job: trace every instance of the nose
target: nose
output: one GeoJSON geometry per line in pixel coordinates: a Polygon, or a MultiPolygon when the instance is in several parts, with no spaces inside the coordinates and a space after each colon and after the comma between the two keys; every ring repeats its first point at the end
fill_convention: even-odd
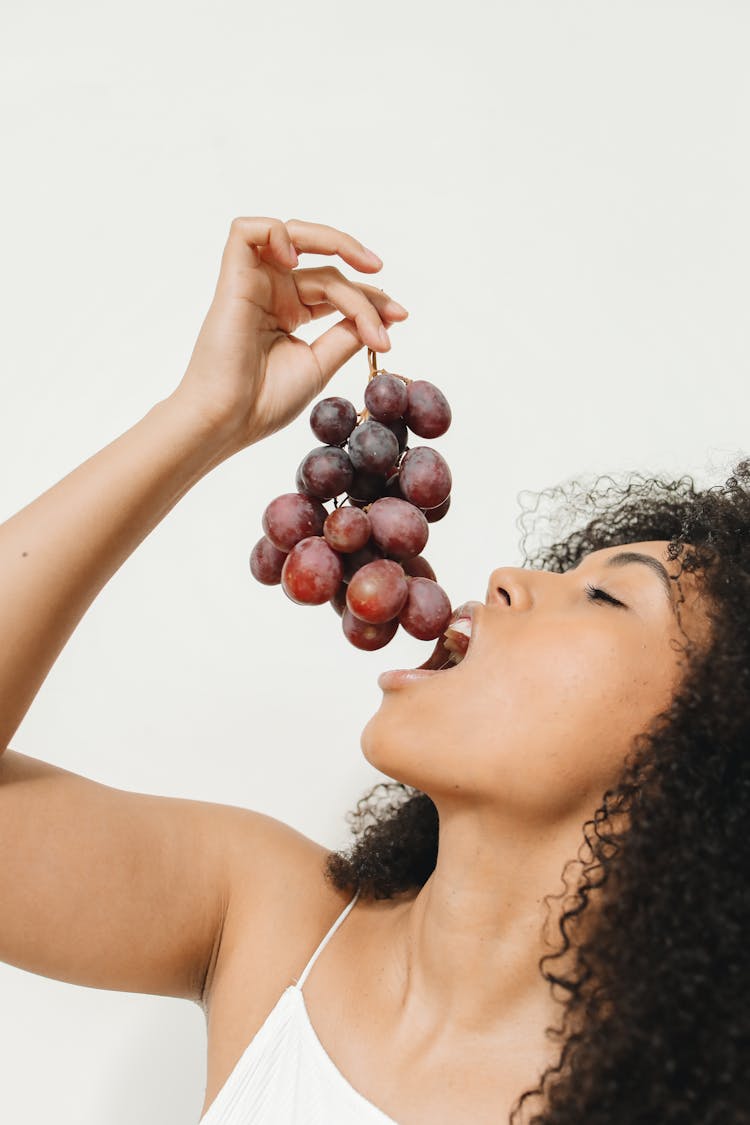
{"type": "Polygon", "coordinates": [[[491,573],[488,584],[486,598],[486,605],[493,605],[502,604],[520,611],[529,609],[533,603],[533,598],[531,590],[531,572],[527,569],[516,567],[503,567],[496,569],[491,573]]]}

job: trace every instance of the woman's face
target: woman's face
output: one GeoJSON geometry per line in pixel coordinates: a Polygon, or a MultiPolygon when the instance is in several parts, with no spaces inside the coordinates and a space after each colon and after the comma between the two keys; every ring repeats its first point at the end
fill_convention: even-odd
{"type": "MultiPolygon", "coordinates": [[[[380,771],[438,798],[481,800],[533,822],[564,818],[600,797],[618,777],[634,737],[668,704],[684,671],[684,655],[676,649],[686,641],[673,609],[680,596],[676,582],[660,578],[659,563],[671,575],[679,573],[679,561],[667,561],[667,541],[647,541],[593,551],[565,574],[514,567],[499,568],[491,573],[485,603],[476,608],[468,653],[457,667],[384,691],[381,705],[362,731],[361,746],[366,758],[380,771]],[[604,591],[623,605],[588,596],[587,584],[604,591]],[[646,563],[616,561],[627,551],[646,556],[646,563]]],[[[693,576],[687,571],[680,579],[681,626],[692,640],[699,613],[693,576]]]]}

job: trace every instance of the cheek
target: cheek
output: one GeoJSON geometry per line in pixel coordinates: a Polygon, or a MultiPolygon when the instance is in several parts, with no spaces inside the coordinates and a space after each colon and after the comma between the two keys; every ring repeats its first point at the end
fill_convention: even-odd
{"type": "Polygon", "coordinates": [[[649,680],[654,660],[645,657],[640,643],[630,652],[608,638],[593,636],[573,645],[568,635],[563,645],[550,639],[513,647],[513,657],[478,658],[451,672],[384,694],[381,706],[362,731],[361,744],[365,757],[382,772],[432,795],[490,797],[526,816],[558,816],[602,793],[617,778],[633,738],[660,708],[664,699],[664,682],[649,680]]]}

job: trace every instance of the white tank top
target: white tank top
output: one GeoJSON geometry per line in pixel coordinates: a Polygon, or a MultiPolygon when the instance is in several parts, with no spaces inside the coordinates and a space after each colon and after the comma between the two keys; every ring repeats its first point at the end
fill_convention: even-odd
{"type": "Polygon", "coordinates": [[[297,983],[287,987],[241,1056],[199,1125],[387,1125],[398,1124],[355,1089],[338,1069],[318,1038],[307,1013],[302,987],[316,959],[357,901],[358,890],[314,952],[297,983]]]}

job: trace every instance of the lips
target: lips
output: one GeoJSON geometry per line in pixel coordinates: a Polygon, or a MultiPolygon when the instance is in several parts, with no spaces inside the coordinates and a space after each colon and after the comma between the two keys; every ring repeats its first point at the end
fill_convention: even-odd
{"type": "Polygon", "coordinates": [[[482,602],[470,601],[461,605],[452,613],[445,631],[438,639],[431,655],[419,668],[426,670],[448,669],[461,662],[470,645],[472,630],[476,611],[482,608],[482,602]]]}

